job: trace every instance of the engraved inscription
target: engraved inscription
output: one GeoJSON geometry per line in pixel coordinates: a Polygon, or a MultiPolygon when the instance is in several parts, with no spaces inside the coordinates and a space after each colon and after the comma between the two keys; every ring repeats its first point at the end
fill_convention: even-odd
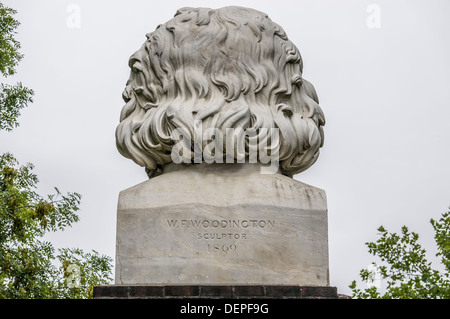
{"type": "Polygon", "coordinates": [[[273,228],[275,224],[275,220],[258,220],[254,219],[250,220],[219,220],[197,219],[182,219],[180,220],[176,219],[167,220],[168,227],[187,228],[250,228],[264,228],[269,227],[273,228]]]}
{"type": "Polygon", "coordinates": [[[238,249],[238,242],[244,242],[251,237],[252,230],[260,230],[273,229],[275,226],[275,220],[263,219],[178,219],[170,219],[166,220],[168,227],[174,230],[189,229],[193,237],[194,238],[202,242],[206,242],[206,251],[209,253],[227,253],[236,252],[238,249]]]}
{"type": "Polygon", "coordinates": [[[212,245],[208,244],[207,247],[207,251],[210,252],[214,252],[218,253],[222,252],[224,253],[236,251],[237,247],[235,244],[229,244],[231,245],[224,244],[222,245],[218,244],[212,245]]]}

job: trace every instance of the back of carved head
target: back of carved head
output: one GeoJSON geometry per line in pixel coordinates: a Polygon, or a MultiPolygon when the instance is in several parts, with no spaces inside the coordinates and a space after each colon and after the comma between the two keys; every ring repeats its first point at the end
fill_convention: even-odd
{"type": "MultiPolygon", "coordinates": [[[[147,41],[129,59],[131,73],[123,94],[125,102],[116,132],[117,148],[122,155],[145,167],[150,177],[163,172],[165,165],[172,162],[171,151],[175,142],[170,136],[174,129],[182,129],[193,134],[195,121],[201,121],[204,130],[213,127],[224,131],[228,128],[240,128],[257,132],[262,128],[279,128],[279,168],[283,174],[292,175],[307,169],[316,161],[323,143],[323,126],[325,122],[314,87],[302,77],[302,59],[297,47],[289,40],[281,27],[270,20],[266,14],[252,9],[237,7],[225,7],[220,9],[198,8],[185,8],[178,10],[174,18],[147,35],[147,41]]],[[[234,150],[223,150],[229,154],[234,150]]]]}

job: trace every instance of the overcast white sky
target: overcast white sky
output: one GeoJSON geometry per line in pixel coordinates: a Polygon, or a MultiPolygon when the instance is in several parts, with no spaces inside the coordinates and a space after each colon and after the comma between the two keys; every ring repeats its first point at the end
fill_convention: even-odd
{"type": "Polygon", "coordinates": [[[32,162],[40,179],[39,192],[46,195],[57,185],[63,192],[76,191],[83,195],[79,222],[66,231],[50,236],[57,247],[77,247],[102,253],[114,257],[117,197],[120,191],[146,180],[145,171],[130,160],[124,158],[116,151],[114,133],[123,103],[121,94],[129,75],[128,58],[145,40],[145,34],[172,18],[177,9],[184,6],[217,8],[229,5],[240,5],[266,12],[272,20],[280,24],[301,52],[304,62],[304,77],[315,85],[327,122],[325,126],[325,144],[315,165],[295,178],[326,191],[328,199],[329,231],[330,280],[340,293],[350,293],[348,286],[373,259],[363,243],[377,239],[377,228],[381,225],[398,233],[403,224],[420,234],[423,246],[433,255],[435,251],[430,218],[438,218],[450,206],[450,18],[450,1],[426,0],[367,1],[363,0],[253,1],[165,1],[10,0],[1,2],[19,11],[16,17],[21,23],[17,36],[25,56],[15,77],[0,81],[10,83],[18,81],[35,90],[34,103],[22,112],[20,127],[10,133],[0,132],[0,152],[11,151],[21,163],[32,162]],[[366,10],[374,2],[380,10],[380,28],[370,28],[366,21],[375,12],[366,10]],[[74,12],[71,8],[80,9],[79,21],[69,19],[74,12]]]}

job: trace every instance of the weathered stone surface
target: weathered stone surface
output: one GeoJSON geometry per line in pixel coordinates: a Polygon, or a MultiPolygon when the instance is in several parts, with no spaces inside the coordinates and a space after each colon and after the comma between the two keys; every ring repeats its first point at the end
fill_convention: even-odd
{"type": "Polygon", "coordinates": [[[121,192],[119,197],[117,223],[116,284],[229,284],[306,285],[329,286],[326,195],[324,191],[279,174],[260,174],[260,167],[256,164],[204,164],[189,166],[170,165],[164,174],[121,192]]]}

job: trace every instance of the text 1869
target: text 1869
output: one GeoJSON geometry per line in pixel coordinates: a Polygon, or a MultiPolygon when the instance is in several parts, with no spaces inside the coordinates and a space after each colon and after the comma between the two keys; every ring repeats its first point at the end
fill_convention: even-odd
{"type": "Polygon", "coordinates": [[[217,253],[224,252],[224,253],[236,251],[237,248],[235,244],[229,244],[231,245],[223,244],[208,244],[208,252],[215,252],[217,253]]]}

